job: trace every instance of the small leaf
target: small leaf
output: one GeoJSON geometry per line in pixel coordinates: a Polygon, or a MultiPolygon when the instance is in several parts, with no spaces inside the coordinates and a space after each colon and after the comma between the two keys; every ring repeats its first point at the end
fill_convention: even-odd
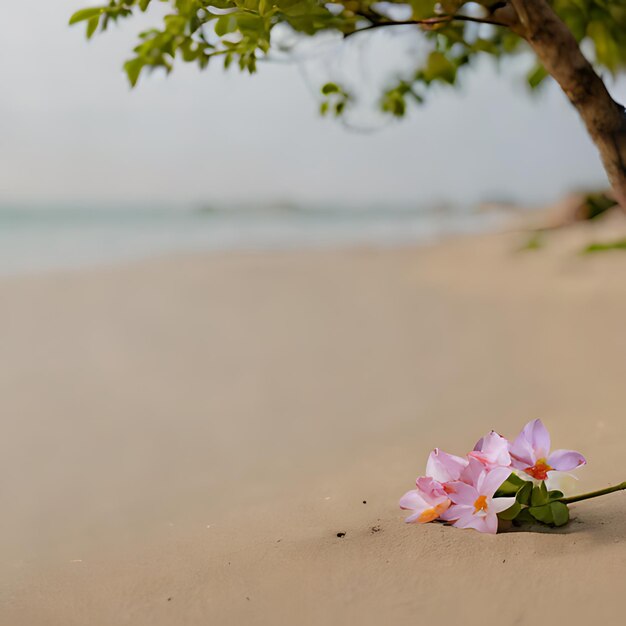
{"type": "Polygon", "coordinates": [[[516,497],[517,502],[523,505],[527,505],[529,504],[533,488],[531,481],[526,481],[522,487],[518,490],[516,497]]]}
{"type": "Polygon", "coordinates": [[[124,68],[128,77],[129,81],[134,88],[137,82],[142,69],[144,65],[143,60],[139,57],[137,57],[128,61],[124,64],[124,68]]]}
{"type": "Polygon", "coordinates": [[[562,526],[568,523],[569,519],[569,510],[566,504],[559,502],[551,502],[549,506],[551,510],[552,515],[555,526],[562,526]]]}
{"type": "Polygon", "coordinates": [[[232,14],[221,15],[216,21],[215,24],[215,32],[220,38],[228,33],[234,32],[237,28],[237,22],[232,14]]]}
{"type": "Polygon", "coordinates": [[[413,10],[412,18],[417,19],[422,19],[431,16],[435,14],[435,6],[436,2],[433,0],[410,0],[409,3],[413,10]]]}
{"type": "Polygon", "coordinates": [[[503,496],[511,496],[516,495],[519,490],[526,482],[513,473],[511,473],[504,483],[502,483],[496,492],[496,497],[503,496]]]}
{"type": "Polygon", "coordinates": [[[70,18],[69,25],[72,25],[81,21],[89,20],[94,17],[102,15],[105,9],[102,7],[93,7],[79,10],[74,13],[70,18]]]}
{"type": "Polygon", "coordinates": [[[434,51],[430,53],[427,64],[423,71],[424,77],[427,82],[431,82],[435,80],[440,80],[451,84],[454,83],[456,76],[456,67],[442,52],[434,51]]]}
{"type": "Polygon", "coordinates": [[[513,520],[520,513],[522,509],[521,505],[516,501],[512,506],[502,512],[498,513],[498,517],[503,520],[513,520]]]}
{"type": "Polygon", "coordinates": [[[327,95],[334,93],[339,93],[340,89],[338,85],[334,83],[330,82],[323,85],[321,90],[322,94],[327,95]]]}
{"type": "Polygon", "coordinates": [[[528,508],[523,508],[518,514],[514,520],[515,525],[520,525],[526,523],[534,523],[535,521],[528,508]]]}
{"type": "Polygon", "coordinates": [[[564,497],[564,493],[558,490],[550,490],[548,493],[549,497],[549,500],[553,501],[564,497]]]}
{"type": "Polygon", "coordinates": [[[532,506],[540,506],[546,504],[549,500],[547,489],[544,482],[542,481],[541,485],[533,487],[530,501],[532,506]]]}
{"type": "Polygon", "coordinates": [[[550,524],[554,523],[554,521],[551,506],[550,504],[545,504],[541,506],[532,506],[528,509],[531,515],[538,521],[546,524],[550,524]]]}
{"type": "Polygon", "coordinates": [[[93,36],[98,27],[100,19],[100,15],[96,15],[89,19],[87,23],[86,37],[89,39],[93,36]]]}
{"type": "Polygon", "coordinates": [[[540,64],[536,65],[528,75],[527,78],[528,83],[531,88],[535,89],[541,85],[545,79],[549,75],[545,68],[540,64]]]}

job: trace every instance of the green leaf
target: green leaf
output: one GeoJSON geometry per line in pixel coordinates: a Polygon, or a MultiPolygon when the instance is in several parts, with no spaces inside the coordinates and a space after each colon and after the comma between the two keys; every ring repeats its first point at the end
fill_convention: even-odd
{"type": "Polygon", "coordinates": [[[235,18],[232,14],[226,14],[228,15],[223,15],[218,18],[215,23],[215,31],[218,36],[221,37],[228,33],[233,32],[237,29],[237,22],[235,18]]]}
{"type": "Polygon", "coordinates": [[[456,76],[456,65],[449,60],[443,53],[434,50],[429,56],[427,64],[423,71],[426,82],[431,82],[435,80],[438,80],[452,84],[455,80],[456,76]]]}
{"type": "Polygon", "coordinates": [[[94,17],[99,16],[105,11],[105,7],[95,7],[78,10],[70,17],[69,26],[82,21],[89,20],[94,17]]]}
{"type": "Polygon", "coordinates": [[[413,19],[421,19],[433,16],[435,13],[435,8],[436,0],[409,0],[409,3],[413,10],[413,14],[412,15],[413,19]]]}
{"type": "Polygon", "coordinates": [[[531,496],[533,489],[533,484],[529,481],[525,481],[523,486],[518,490],[516,497],[517,502],[523,505],[528,505],[530,501],[531,496]]]}
{"type": "Polygon", "coordinates": [[[537,64],[530,72],[527,77],[527,81],[531,88],[535,89],[543,83],[543,82],[549,75],[545,68],[541,64],[537,64]]]}
{"type": "Polygon", "coordinates": [[[540,485],[533,487],[530,501],[532,506],[540,506],[548,503],[549,499],[548,492],[543,480],[540,485]]]}
{"type": "Polygon", "coordinates": [[[587,246],[583,251],[584,254],[590,253],[601,252],[615,250],[626,250],[626,239],[622,239],[614,242],[604,243],[593,243],[587,246]]]}
{"type": "Polygon", "coordinates": [[[335,83],[329,82],[322,86],[321,90],[322,94],[327,95],[334,93],[338,93],[341,91],[339,86],[335,83]]]}
{"type": "Polygon", "coordinates": [[[541,506],[531,506],[528,510],[533,517],[538,521],[542,523],[549,524],[554,523],[553,515],[551,507],[551,504],[545,504],[541,506]]]}
{"type": "Polygon", "coordinates": [[[530,514],[530,510],[527,508],[523,508],[518,514],[514,520],[515,525],[534,523],[536,521],[532,515],[530,514]]]}
{"type": "Polygon", "coordinates": [[[98,27],[100,19],[100,15],[96,15],[89,19],[87,23],[86,37],[89,39],[93,36],[98,27]]]}
{"type": "Polygon", "coordinates": [[[516,495],[519,489],[524,485],[526,481],[524,481],[515,474],[511,473],[504,483],[496,490],[496,497],[511,496],[516,495]]]}
{"type": "Polygon", "coordinates": [[[550,490],[548,493],[550,501],[557,500],[564,497],[564,493],[558,490],[550,490]]]}
{"type": "Polygon", "coordinates": [[[466,0],[441,0],[440,3],[446,15],[451,15],[455,14],[462,5],[466,3],[466,0]]]}
{"type": "Polygon", "coordinates": [[[144,65],[144,61],[139,57],[130,60],[125,63],[124,66],[129,81],[133,87],[137,84],[138,79],[142,69],[144,65]]]}
{"type": "Polygon", "coordinates": [[[513,520],[520,513],[522,509],[521,505],[516,501],[512,506],[502,512],[498,513],[498,517],[503,520],[513,520]]]}
{"type": "Polygon", "coordinates": [[[566,504],[559,502],[551,502],[549,506],[551,510],[552,515],[555,526],[562,526],[568,523],[569,519],[569,510],[566,504]]]}

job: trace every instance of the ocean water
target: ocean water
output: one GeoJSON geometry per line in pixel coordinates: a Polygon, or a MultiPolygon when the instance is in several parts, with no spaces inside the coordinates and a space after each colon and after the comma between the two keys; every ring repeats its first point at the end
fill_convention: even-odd
{"type": "Polygon", "coordinates": [[[473,214],[469,212],[400,210],[396,209],[248,209],[202,210],[126,209],[0,208],[0,274],[44,271],[106,264],[187,251],[251,250],[339,247],[346,246],[406,246],[436,240],[450,234],[479,232],[497,228],[505,220],[501,213],[473,214]]]}

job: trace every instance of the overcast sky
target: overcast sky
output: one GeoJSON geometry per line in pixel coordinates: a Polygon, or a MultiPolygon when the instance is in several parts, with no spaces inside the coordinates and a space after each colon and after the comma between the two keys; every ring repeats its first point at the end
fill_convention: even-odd
{"type": "MultiPolygon", "coordinates": [[[[3,4],[0,28],[0,203],[195,203],[204,201],[289,199],[301,202],[375,203],[380,202],[425,204],[440,200],[468,203],[487,197],[511,197],[531,203],[550,201],[572,186],[603,184],[604,176],[595,152],[576,116],[557,89],[551,89],[538,98],[527,97],[525,87],[507,72],[486,62],[467,76],[462,91],[440,91],[402,122],[388,125],[374,133],[351,132],[336,122],[318,118],[317,103],[301,73],[304,68],[317,82],[340,71],[330,63],[351,63],[355,56],[365,65],[391,65],[395,52],[385,52],[387,39],[376,36],[371,47],[358,44],[343,55],[332,45],[322,61],[299,65],[263,64],[254,78],[216,67],[202,73],[192,67],[181,67],[169,79],[156,74],[143,79],[138,89],[130,91],[120,69],[140,24],[130,23],[86,43],[83,28],[67,28],[68,15],[86,3],[79,0],[35,0],[3,4]]],[[[626,101],[624,84],[614,93],[626,101]]]]}

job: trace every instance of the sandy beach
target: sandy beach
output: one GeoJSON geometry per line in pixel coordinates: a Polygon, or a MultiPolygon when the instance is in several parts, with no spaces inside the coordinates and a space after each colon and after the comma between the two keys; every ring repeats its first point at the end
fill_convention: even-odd
{"type": "Polygon", "coordinates": [[[580,492],[625,481],[626,252],[580,255],[585,242],[624,235],[626,226],[616,219],[549,234],[540,250],[520,250],[529,235],[517,232],[464,237],[421,248],[335,250],[177,255],[117,266],[0,278],[0,392],[2,435],[0,442],[0,625],[5,626],[351,625],[462,623],[469,625],[622,624],[626,552],[625,492],[571,506],[574,520],[562,530],[484,535],[436,524],[407,526],[396,502],[423,470],[427,453],[436,446],[463,455],[490,428],[513,437],[528,420],[541,417],[551,431],[555,447],[581,450],[589,461],[580,473],[580,492]]]}

